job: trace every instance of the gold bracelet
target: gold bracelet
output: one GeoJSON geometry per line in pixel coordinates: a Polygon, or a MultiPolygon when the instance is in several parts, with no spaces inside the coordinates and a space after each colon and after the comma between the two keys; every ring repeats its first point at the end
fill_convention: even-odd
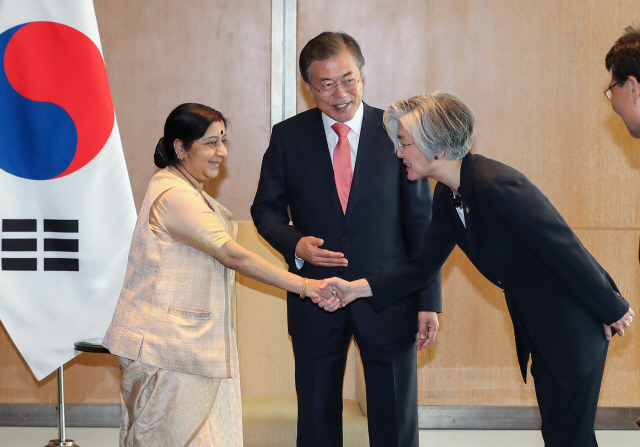
{"type": "Polygon", "coordinates": [[[302,292],[300,295],[300,298],[304,298],[306,297],[306,293],[308,289],[308,286],[309,282],[308,278],[304,278],[304,284],[302,292]]]}

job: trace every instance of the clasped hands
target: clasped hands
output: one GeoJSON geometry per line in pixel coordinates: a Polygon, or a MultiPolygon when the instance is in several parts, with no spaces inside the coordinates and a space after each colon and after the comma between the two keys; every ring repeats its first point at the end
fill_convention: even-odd
{"type": "MultiPolygon", "coordinates": [[[[309,280],[309,287],[306,295],[316,304],[321,308],[328,312],[333,312],[340,308],[344,307],[356,299],[362,296],[356,296],[354,284],[358,281],[350,282],[346,281],[340,278],[335,277],[322,280],[309,280]]],[[[361,282],[366,280],[357,280],[361,282]]]]}
{"type": "MultiPolygon", "coordinates": [[[[328,312],[333,312],[359,298],[371,296],[371,290],[368,282],[364,279],[348,282],[340,278],[335,277],[323,280],[309,280],[308,287],[305,295],[321,308],[328,312]]],[[[328,250],[320,248],[325,240],[311,236],[307,236],[300,239],[295,250],[296,257],[315,266],[332,267],[346,267],[348,262],[343,253],[328,250]]],[[[422,311],[418,313],[419,327],[416,348],[419,351],[430,345],[435,339],[439,326],[438,316],[436,312],[422,311]]]]}
{"type": "MultiPolygon", "coordinates": [[[[310,280],[309,295],[310,299],[321,308],[329,312],[333,312],[340,308],[345,307],[356,299],[371,296],[371,290],[368,282],[364,279],[349,282],[337,277],[321,280],[310,280]]],[[[434,342],[439,326],[439,320],[436,312],[420,311],[418,315],[419,327],[416,348],[419,351],[427,347],[434,342]]]]}
{"type": "Polygon", "coordinates": [[[619,336],[624,336],[624,329],[629,328],[634,318],[634,312],[630,307],[627,312],[617,321],[609,326],[610,325],[604,325],[604,330],[606,339],[609,340],[613,337],[612,327],[616,332],[619,336]]]}
{"type": "MultiPolygon", "coordinates": [[[[348,282],[337,278],[332,278],[324,281],[318,280],[309,280],[309,287],[306,294],[315,303],[328,312],[333,312],[339,308],[345,306],[356,298],[349,293],[350,286],[348,282]]],[[[341,252],[336,252],[320,248],[324,243],[323,239],[312,236],[307,236],[301,238],[298,242],[295,252],[298,258],[315,266],[328,267],[344,267],[348,266],[348,261],[341,252]]]]}

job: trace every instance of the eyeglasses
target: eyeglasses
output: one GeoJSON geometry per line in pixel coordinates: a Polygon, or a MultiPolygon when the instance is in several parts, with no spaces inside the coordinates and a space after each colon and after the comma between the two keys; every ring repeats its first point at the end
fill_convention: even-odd
{"type": "Polygon", "coordinates": [[[352,78],[348,79],[341,83],[329,82],[322,83],[319,88],[315,87],[309,82],[312,87],[319,92],[321,96],[332,96],[340,85],[344,90],[350,90],[355,88],[362,78],[362,77],[358,79],[352,78]]]}
{"type": "Polygon", "coordinates": [[[611,102],[612,99],[612,88],[624,81],[625,80],[621,80],[609,86],[609,87],[604,93],[611,102]]]}
{"type": "Polygon", "coordinates": [[[400,142],[399,141],[396,150],[399,150],[401,155],[403,155],[403,148],[408,146],[416,144],[415,142],[411,143],[408,143],[404,144],[400,142]]]}

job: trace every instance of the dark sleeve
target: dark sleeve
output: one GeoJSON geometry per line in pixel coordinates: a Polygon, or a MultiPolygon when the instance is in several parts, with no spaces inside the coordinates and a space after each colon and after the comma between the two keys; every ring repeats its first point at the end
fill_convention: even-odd
{"type": "Polygon", "coordinates": [[[290,221],[286,183],[286,172],[284,161],[283,148],[279,140],[278,126],[274,126],[269,145],[264,155],[258,187],[251,210],[252,218],[259,234],[284,257],[285,261],[291,266],[295,266],[295,251],[297,243],[303,236],[299,231],[289,224],[290,221]]]}
{"type": "Polygon", "coordinates": [[[537,187],[521,174],[516,172],[503,174],[496,177],[490,186],[486,186],[484,193],[492,206],[513,231],[566,286],[586,308],[604,324],[611,324],[619,320],[629,309],[629,303],[619,295],[617,286],[608,274],[583,245],[556,209],[537,187]]]}
{"type": "MultiPolygon", "coordinates": [[[[400,169],[402,188],[401,209],[403,214],[402,219],[404,228],[405,242],[410,257],[416,256],[426,235],[432,218],[432,194],[430,180],[426,178],[415,181],[409,181],[403,164],[400,169]]],[[[426,288],[419,290],[416,294],[418,302],[418,311],[442,312],[441,285],[441,271],[438,272],[426,288]]]]}
{"type": "MultiPolygon", "coordinates": [[[[366,278],[372,290],[372,297],[368,298],[371,305],[378,312],[410,294],[426,287],[440,277],[440,269],[456,245],[451,227],[450,214],[446,207],[449,202],[448,197],[443,185],[438,184],[433,200],[433,216],[429,226],[416,252],[408,262],[388,272],[372,276],[366,278]]],[[[440,286],[438,282],[438,295],[440,291],[440,286]]]]}

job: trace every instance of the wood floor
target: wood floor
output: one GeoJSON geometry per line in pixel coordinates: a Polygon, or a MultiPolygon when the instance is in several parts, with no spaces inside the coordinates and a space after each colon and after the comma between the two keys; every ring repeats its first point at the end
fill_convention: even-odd
{"type": "MultiPolygon", "coordinates": [[[[543,447],[543,441],[538,431],[523,430],[420,430],[420,446],[457,447],[543,447]]],[[[17,445],[38,447],[47,445],[50,439],[58,438],[57,428],[47,427],[0,427],[0,447],[12,447],[17,445]]],[[[85,428],[69,427],[67,431],[67,438],[72,439],[81,447],[114,447],[118,445],[118,428],[85,428]]],[[[619,430],[601,431],[597,432],[599,447],[636,447],[640,445],[640,430],[619,430]]]]}

